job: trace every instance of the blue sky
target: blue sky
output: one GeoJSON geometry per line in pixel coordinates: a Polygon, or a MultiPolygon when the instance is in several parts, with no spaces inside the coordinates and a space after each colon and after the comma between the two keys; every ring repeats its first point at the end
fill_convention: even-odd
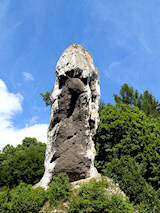
{"type": "Polygon", "coordinates": [[[122,0],[120,1],[114,0],[33,0],[17,1],[8,0],[0,0],[0,150],[8,143],[16,145],[26,136],[35,137],[43,142],[46,142],[46,133],[49,122],[49,117],[50,109],[46,107],[40,95],[53,87],[55,79],[55,75],[54,71],[57,61],[64,50],[70,45],[74,43],[80,44],[86,49],[88,49],[93,57],[95,65],[99,71],[100,75],[101,98],[107,103],[114,103],[113,97],[113,93],[117,93],[123,83],[127,83],[142,92],[147,88],[159,101],[160,99],[160,19],[160,0],[122,0]]]}

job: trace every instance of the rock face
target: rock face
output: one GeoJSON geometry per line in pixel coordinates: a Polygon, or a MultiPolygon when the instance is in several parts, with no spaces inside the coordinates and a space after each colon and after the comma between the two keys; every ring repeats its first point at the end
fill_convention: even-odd
{"type": "Polygon", "coordinates": [[[81,45],[73,44],[64,51],[59,60],[56,67],[56,79],[52,95],[51,96],[51,104],[50,125],[48,131],[48,137],[45,161],[45,172],[43,177],[37,185],[47,189],[52,179],[52,176],[65,171],[69,177],[71,182],[74,181],[91,177],[95,177],[98,173],[94,165],[95,151],[93,139],[97,129],[99,120],[98,109],[100,93],[99,82],[99,74],[94,65],[92,57],[87,50],[83,49],[81,45]]]}

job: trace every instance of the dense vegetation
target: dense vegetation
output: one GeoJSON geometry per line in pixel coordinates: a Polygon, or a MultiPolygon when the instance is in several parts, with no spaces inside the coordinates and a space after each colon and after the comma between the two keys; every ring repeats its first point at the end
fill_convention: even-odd
{"type": "Polygon", "coordinates": [[[105,106],[101,102],[100,117],[100,123],[95,140],[97,153],[96,160],[96,166],[101,173],[114,179],[114,181],[118,182],[121,188],[135,204],[141,205],[146,211],[154,212],[158,212],[160,208],[160,189],[159,191],[160,183],[160,129],[159,104],[155,99],[153,95],[147,91],[142,94],[138,95],[137,89],[134,93],[134,89],[126,84],[123,84],[119,95],[114,94],[116,105],[109,105],[105,106]]]}
{"type": "Polygon", "coordinates": [[[147,90],[146,90],[141,94],[139,94],[137,89],[134,90],[134,88],[129,86],[129,85],[125,83],[125,84],[122,85],[120,90],[119,95],[115,94],[114,93],[114,98],[115,102],[119,105],[124,104],[126,104],[130,106],[137,106],[140,110],[144,110],[143,111],[146,115],[150,115],[154,117],[158,117],[160,114],[160,104],[151,93],[147,90]]]}
{"type": "MultiPolygon", "coordinates": [[[[82,185],[76,194],[70,191],[70,183],[66,174],[61,174],[57,177],[54,177],[49,189],[47,192],[42,189],[33,190],[32,186],[40,180],[44,172],[45,144],[39,142],[34,138],[25,138],[22,142],[22,144],[15,147],[8,145],[0,152],[0,212],[38,212],[48,199],[51,206],[56,206],[70,198],[70,201],[68,212],[160,212],[160,119],[159,103],[151,93],[146,90],[141,94],[136,90],[124,83],[121,88],[119,94],[114,94],[116,105],[106,104],[102,100],[100,103],[100,122],[95,139],[97,154],[95,164],[100,173],[111,178],[116,182],[118,182],[121,188],[128,197],[125,201],[121,195],[109,195],[105,189],[108,187],[108,183],[103,181],[98,183],[94,181],[88,184],[82,185]]],[[[45,95],[41,95],[48,106],[50,103],[50,92],[45,95]]]]}
{"type": "Polygon", "coordinates": [[[48,193],[48,197],[50,201],[51,204],[54,205],[58,204],[59,201],[63,201],[67,200],[67,199],[69,196],[71,188],[71,185],[69,181],[69,177],[64,173],[62,173],[57,176],[58,177],[53,177],[52,183],[50,184],[50,188],[48,193]]]}
{"type": "Polygon", "coordinates": [[[18,186],[13,188],[10,190],[5,188],[1,189],[0,194],[0,212],[3,213],[36,213],[40,211],[46,201],[50,202],[51,206],[57,204],[60,200],[65,202],[69,195],[70,186],[69,179],[67,175],[63,173],[60,173],[58,177],[54,177],[53,180],[50,185],[50,190],[46,191],[41,188],[34,189],[33,190],[32,185],[21,182],[18,186]]]}
{"type": "Polygon", "coordinates": [[[129,202],[128,198],[124,199],[122,195],[118,194],[110,195],[106,189],[108,188],[109,184],[106,180],[102,180],[102,182],[98,182],[94,181],[90,182],[91,183],[82,184],[78,191],[73,197],[71,203],[70,201],[69,209],[68,213],[79,213],[77,212],[86,213],[86,212],[91,213],[107,212],[116,213],[121,212],[126,213],[130,213],[134,211],[133,205],[129,202]]]}
{"type": "Polygon", "coordinates": [[[42,188],[32,189],[32,185],[28,185],[24,183],[19,183],[21,184],[9,191],[8,189],[4,189],[0,191],[0,212],[3,213],[25,213],[29,212],[36,213],[39,211],[45,202],[47,198],[47,193],[42,188]]]}
{"type": "Polygon", "coordinates": [[[22,181],[28,184],[34,184],[38,182],[43,175],[44,171],[44,162],[46,145],[43,143],[39,142],[34,138],[26,138],[22,141],[22,145],[18,145],[15,149],[13,146],[7,145],[7,146],[3,148],[2,152],[0,154],[0,187],[5,185],[6,186],[10,187],[10,188],[17,185],[22,181]]]}

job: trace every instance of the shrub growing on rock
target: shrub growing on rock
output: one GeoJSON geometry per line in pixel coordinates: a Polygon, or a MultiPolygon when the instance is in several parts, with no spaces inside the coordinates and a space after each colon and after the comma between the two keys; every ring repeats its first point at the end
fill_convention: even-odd
{"type": "Polygon", "coordinates": [[[52,181],[50,185],[50,188],[48,192],[48,197],[50,201],[50,202],[52,205],[56,205],[60,200],[63,201],[65,201],[68,197],[70,193],[71,185],[69,181],[69,179],[66,173],[61,173],[57,176],[54,176],[52,181]]]}
{"type": "Polygon", "coordinates": [[[126,213],[133,212],[134,208],[133,208],[132,204],[130,204],[128,199],[127,197],[125,200],[123,196],[119,194],[111,195],[107,192],[106,187],[108,187],[108,185],[105,181],[100,182],[92,181],[92,182],[84,184],[82,184],[78,191],[76,195],[74,195],[72,200],[70,203],[68,213],[79,213],[77,212],[86,213],[94,213],[105,212],[109,212],[113,213],[122,212],[126,213]]]}

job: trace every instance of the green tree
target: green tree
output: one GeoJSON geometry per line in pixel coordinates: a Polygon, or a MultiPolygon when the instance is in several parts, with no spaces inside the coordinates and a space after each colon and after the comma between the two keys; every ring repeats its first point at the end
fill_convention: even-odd
{"type": "Polygon", "coordinates": [[[121,103],[126,104],[133,105],[134,101],[134,91],[133,87],[129,87],[128,84],[126,84],[126,83],[122,85],[120,91],[120,96],[116,94],[114,94],[114,98],[116,103],[119,104],[123,104],[121,103]]]}
{"type": "Polygon", "coordinates": [[[45,151],[46,145],[40,142],[39,142],[34,138],[25,138],[22,143],[22,145],[18,145],[15,149],[11,145],[10,147],[8,146],[3,149],[1,156],[2,160],[0,162],[0,170],[1,168],[0,177],[0,186],[6,185],[10,187],[17,185],[22,181],[29,184],[34,184],[39,181],[42,176],[44,172],[44,165],[45,151]]]}
{"type": "Polygon", "coordinates": [[[107,106],[100,114],[100,122],[95,141],[97,153],[96,159],[95,163],[99,171],[108,176],[113,178],[117,182],[119,183],[122,189],[129,196],[131,200],[138,204],[141,203],[143,207],[152,211],[159,208],[158,196],[156,190],[158,190],[160,182],[160,125],[159,118],[151,118],[147,117],[145,113],[136,107],[122,104],[121,105],[107,106]],[[151,184],[152,186],[148,185],[151,184]]]}
{"type": "Polygon", "coordinates": [[[122,156],[126,156],[134,158],[136,162],[143,165],[145,172],[143,176],[147,182],[152,184],[155,189],[159,189],[160,177],[160,154],[158,150],[160,150],[160,131],[159,124],[154,120],[148,119],[146,115],[136,107],[132,107],[128,105],[121,105],[119,106],[108,106],[101,112],[100,121],[99,127],[95,138],[96,150],[97,150],[96,163],[97,168],[101,171],[106,167],[106,162],[110,162],[116,158],[120,159],[122,156]]]}
{"type": "Polygon", "coordinates": [[[115,102],[119,105],[122,104],[126,104],[132,106],[137,106],[139,109],[144,111],[146,115],[151,115],[155,117],[160,116],[159,110],[160,106],[160,104],[151,93],[147,90],[146,90],[141,94],[139,94],[137,88],[135,91],[133,87],[125,83],[125,84],[122,85],[120,90],[119,95],[115,94],[114,93],[114,98],[115,102]]]}
{"type": "Polygon", "coordinates": [[[141,204],[145,210],[147,209],[151,212],[157,212],[160,208],[160,201],[156,192],[153,188],[153,187],[148,184],[144,178],[143,175],[145,172],[143,166],[136,162],[135,159],[127,156],[123,156],[119,159],[117,158],[108,163],[106,161],[106,166],[104,170],[103,171],[104,174],[112,178],[113,178],[114,181],[119,183],[120,188],[124,191],[126,195],[130,197],[130,200],[137,204],[141,204]]]}
{"type": "Polygon", "coordinates": [[[22,146],[27,147],[29,147],[31,145],[37,145],[38,142],[36,138],[26,137],[26,138],[22,140],[22,146]]]}
{"type": "Polygon", "coordinates": [[[39,212],[42,207],[44,204],[47,198],[47,193],[42,188],[38,188],[34,190],[32,187],[32,185],[28,185],[24,183],[20,183],[20,185],[10,191],[6,190],[0,191],[0,212],[3,213],[35,213],[39,212]]]}
{"type": "Polygon", "coordinates": [[[45,101],[46,106],[52,105],[51,104],[51,95],[53,91],[54,90],[49,90],[51,91],[46,91],[46,93],[45,94],[41,93],[40,94],[43,98],[44,103],[45,101]]]}

